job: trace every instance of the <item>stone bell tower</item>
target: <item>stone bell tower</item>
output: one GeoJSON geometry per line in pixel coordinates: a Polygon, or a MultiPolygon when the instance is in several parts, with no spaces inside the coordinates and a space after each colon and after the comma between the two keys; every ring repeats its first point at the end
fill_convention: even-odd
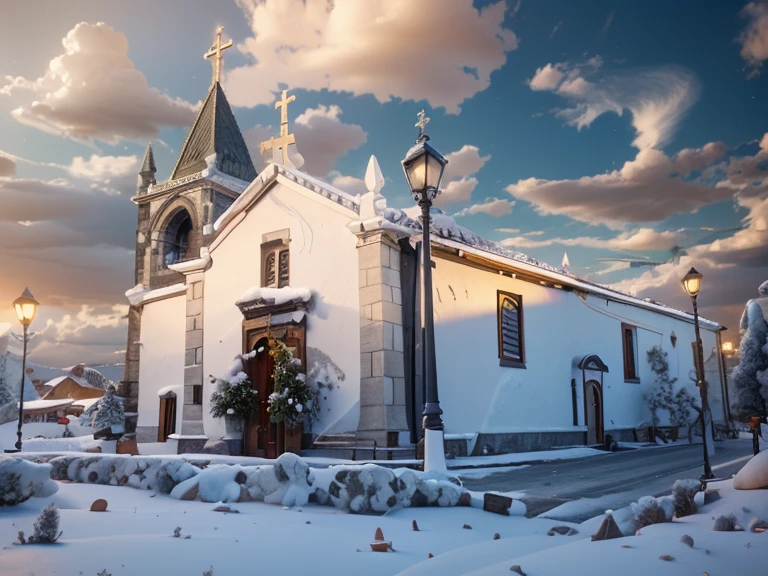
{"type": "MultiPolygon", "coordinates": [[[[231,46],[232,42],[222,45],[220,28],[215,43],[205,58],[214,58],[214,73],[212,83],[195,121],[183,144],[179,157],[168,180],[158,183],[155,178],[157,170],[151,146],[148,146],[138,177],[137,194],[131,199],[138,207],[135,270],[136,291],[140,289],[157,294],[156,290],[182,284],[187,284],[185,367],[183,382],[184,398],[178,398],[177,414],[182,418],[180,451],[195,449],[203,433],[202,415],[203,357],[203,318],[204,272],[210,261],[206,248],[214,239],[213,224],[257,176],[250,154],[219,81],[223,50],[231,46]],[[194,441],[184,442],[184,436],[195,437],[194,441]]],[[[125,375],[121,392],[126,399],[126,412],[138,411],[141,323],[142,303],[134,298],[130,306],[125,375]]],[[[138,442],[157,442],[158,427],[144,424],[136,429],[138,442]]]]}

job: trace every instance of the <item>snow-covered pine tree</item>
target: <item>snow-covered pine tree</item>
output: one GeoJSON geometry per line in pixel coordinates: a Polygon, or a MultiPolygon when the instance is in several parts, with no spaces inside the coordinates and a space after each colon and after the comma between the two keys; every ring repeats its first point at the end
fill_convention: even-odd
{"type": "Polygon", "coordinates": [[[747,304],[742,320],[742,327],[746,327],[740,346],[740,363],[732,371],[729,379],[732,392],[731,415],[742,423],[755,416],[766,417],[766,400],[768,400],[768,327],[760,306],[756,301],[750,300],[747,304]]]}
{"type": "Polygon", "coordinates": [[[111,384],[107,387],[105,395],[97,402],[98,406],[93,417],[92,427],[97,431],[115,426],[124,426],[125,420],[125,416],[123,404],[123,400],[115,395],[115,387],[111,384]]]}
{"type": "Polygon", "coordinates": [[[660,425],[659,410],[667,410],[670,415],[670,424],[674,426],[685,426],[689,424],[691,415],[691,410],[695,408],[694,398],[684,387],[675,392],[674,385],[677,381],[677,377],[669,379],[669,365],[667,359],[668,354],[659,346],[655,346],[647,352],[647,360],[656,377],[652,390],[644,395],[646,401],[651,412],[653,427],[660,425]]]}
{"type": "Polygon", "coordinates": [[[55,503],[50,503],[42,512],[34,524],[34,533],[27,541],[28,544],[52,544],[56,542],[61,535],[59,528],[59,514],[58,509],[55,503]]]}

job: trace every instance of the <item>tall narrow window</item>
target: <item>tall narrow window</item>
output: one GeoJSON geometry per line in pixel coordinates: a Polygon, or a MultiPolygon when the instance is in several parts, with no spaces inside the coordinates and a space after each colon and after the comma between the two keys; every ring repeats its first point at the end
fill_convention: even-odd
{"type": "Polygon", "coordinates": [[[288,245],[282,242],[277,243],[272,242],[262,245],[263,270],[262,283],[263,287],[269,287],[280,288],[289,286],[290,282],[290,257],[288,245]]]}
{"type": "Polygon", "coordinates": [[[498,291],[498,309],[497,314],[500,364],[504,366],[525,368],[522,296],[498,291]]]}
{"type": "Polygon", "coordinates": [[[622,324],[623,351],[624,363],[624,371],[625,381],[635,382],[639,380],[636,361],[637,353],[636,328],[633,326],[622,324]]]}

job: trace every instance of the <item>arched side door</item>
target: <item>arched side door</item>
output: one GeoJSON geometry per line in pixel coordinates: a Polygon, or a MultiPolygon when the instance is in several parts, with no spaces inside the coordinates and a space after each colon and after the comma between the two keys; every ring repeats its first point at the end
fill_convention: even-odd
{"type": "Polygon", "coordinates": [[[603,403],[602,387],[600,383],[595,380],[591,380],[585,383],[584,396],[584,411],[587,430],[587,445],[603,444],[604,440],[603,403]]]}

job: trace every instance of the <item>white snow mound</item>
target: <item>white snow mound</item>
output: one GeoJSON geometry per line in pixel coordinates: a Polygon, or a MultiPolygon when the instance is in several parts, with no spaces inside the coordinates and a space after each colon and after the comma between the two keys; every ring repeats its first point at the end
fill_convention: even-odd
{"type": "Polygon", "coordinates": [[[0,456],[0,506],[13,506],[25,501],[32,497],[45,497],[50,496],[57,492],[58,486],[51,478],[51,464],[38,464],[9,456],[0,456]]]}
{"type": "Polygon", "coordinates": [[[733,488],[740,490],[745,490],[764,489],[768,488],[768,451],[762,451],[748,461],[744,467],[737,473],[733,479],[733,488]]]}

